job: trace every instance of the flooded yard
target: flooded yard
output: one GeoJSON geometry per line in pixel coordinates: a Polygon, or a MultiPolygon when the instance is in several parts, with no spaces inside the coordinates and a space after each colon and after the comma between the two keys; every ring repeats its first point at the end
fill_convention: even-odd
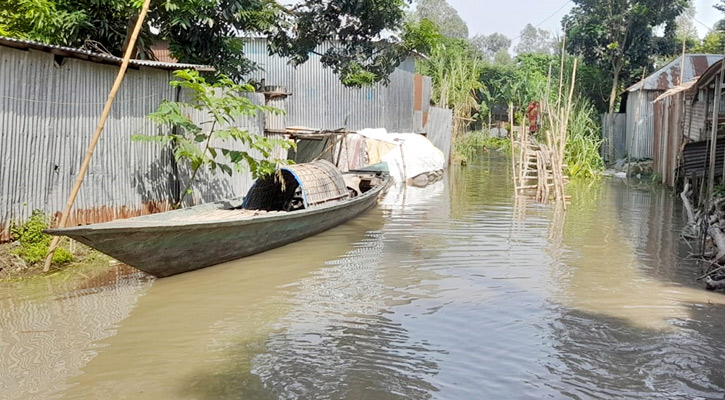
{"type": "Polygon", "coordinates": [[[0,285],[0,399],[93,399],[100,398],[157,399],[523,399],[532,398],[722,399],[725,386],[725,295],[705,291],[694,282],[699,273],[679,235],[682,218],[679,202],[672,193],[657,187],[614,180],[569,186],[572,203],[566,213],[514,197],[506,159],[493,155],[450,170],[445,179],[428,188],[392,189],[379,207],[349,223],[306,240],[242,260],[159,280],[118,265],[101,278],[80,284],[51,280],[30,290],[18,284],[0,285]]]}

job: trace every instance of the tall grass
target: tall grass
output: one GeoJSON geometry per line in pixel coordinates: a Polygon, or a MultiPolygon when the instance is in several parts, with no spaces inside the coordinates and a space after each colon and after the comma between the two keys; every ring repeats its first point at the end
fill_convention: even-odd
{"type": "Polygon", "coordinates": [[[600,128],[598,124],[597,112],[593,105],[584,99],[580,98],[574,102],[572,113],[569,118],[567,141],[565,149],[564,161],[567,166],[567,173],[570,177],[577,178],[592,179],[599,176],[604,167],[604,162],[599,152],[600,147],[603,141],[600,137],[600,128]]]}
{"type": "Polygon", "coordinates": [[[510,150],[510,140],[506,138],[491,137],[488,132],[479,130],[479,131],[464,132],[456,137],[454,144],[454,160],[467,160],[472,157],[475,153],[483,149],[496,150],[508,153],[510,150]]]}

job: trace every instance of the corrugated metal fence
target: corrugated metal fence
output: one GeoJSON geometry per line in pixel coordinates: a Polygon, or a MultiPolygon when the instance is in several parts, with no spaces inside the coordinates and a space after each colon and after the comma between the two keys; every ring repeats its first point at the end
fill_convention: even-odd
{"type": "MultiPolygon", "coordinates": [[[[59,66],[52,54],[33,50],[25,51],[0,46],[0,143],[4,152],[0,162],[0,240],[8,240],[11,221],[25,221],[36,208],[52,214],[62,210],[80,167],[81,162],[116,74],[117,67],[67,58],[59,66]]],[[[175,100],[176,91],[169,85],[170,72],[158,69],[142,68],[129,71],[118,94],[69,221],[69,225],[103,221],[162,211],[178,196],[180,184],[176,180],[172,153],[153,143],[131,142],[131,134],[155,134],[164,129],[152,123],[146,116],[157,109],[162,100],[175,100]]],[[[211,201],[242,195],[251,184],[249,174],[236,174],[232,177],[217,173],[213,179],[203,173],[194,190],[196,200],[211,201]]],[[[262,133],[264,115],[240,122],[254,133],[262,133]]],[[[257,103],[264,101],[262,94],[254,94],[257,103]]]]}
{"type": "Polygon", "coordinates": [[[627,151],[626,134],[626,114],[621,113],[621,114],[616,113],[614,114],[602,114],[602,135],[604,142],[601,148],[603,157],[605,162],[613,162],[625,156],[627,151]],[[611,145],[609,143],[611,134],[611,145]]]}
{"type": "Polygon", "coordinates": [[[430,107],[429,112],[428,123],[426,127],[428,139],[439,149],[444,153],[446,160],[446,165],[448,165],[450,161],[452,123],[453,119],[452,110],[434,107],[430,107]]]}
{"type": "Polygon", "coordinates": [[[626,145],[629,150],[629,155],[634,159],[652,159],[654,155],[654,100],[664,91],[647,90],[630,92],[627,102],[627,139],[628,143],[626,145]]]}
{"type": "MultiPolygon", "coordinates": [[[[0,240],[8,240],[11,221],[25,221],[36,208],[56,216],[63,208],[117,71],[117,67],[70,58],[56,58],[53,54],[34,50],[26,51],[0,46],[0,144],[4,150],[0,162],[0,240]]],[[[180,94],[168,84],[173,75],[168,71],[143,67],[139,69],[130,69],[118,94],[68,224],[73,225],[112,220],[166,210],[178,198],[189,173],[176,165],[171,150],[152,143],[130,141],[131,134],[153,135],[168,129],[154,124],[145,116],[157,109],[162,100],[176,100],[180,94]]],[[[391,132],[415,132],[427,119],[429,136],[448,156],[450,148],[450,110],[429,109],[431,80],[424,77],[416,89],[413,60],[406,61],[390,77],[390,84],[354,89],[344,87],[332,70],[324,68],[316,57],[295,69],[282,58],[268,55],[266,41],[254,40],[247,47],[247,55],[264,69],[251,77],[270,85],[284,86],[293,95],[281,102],[288,112],[281,120],[287,126],[301,125],[316,128],[339,128],[346,124],[349,130],[382,127],[391,132]],[[416,94],[420,104],[414,105],[416,94]]],[[[221,173],[200,172],[192,197],[194,203],[215,201],[244,195],[253,182],[249,173],[236,173],[231,177],[221,173]]],[[[258,115],[234,122],[254,134],[265,132],[265,115],[258,115]]],[[[264,95],[256,93],[249,95],[255,104],[264,104],[264,95]]],[[[207,118],[197,112],[189,112],[197,123],[207,118]]],[[[284,138],[278,133],[267,133],[276,138],[284,138]]],[[[246,150],[235,143],[235,150],[246,150]]]]}
{"type": "MultiPolygon", "coordinates": [[[[414,121],[414,62],[409,60],[391,74],[389,85],[378,84],[357,89],[345,87],[340,81],[339,77],[330,69],[323,66],[318,55],[312,54],[307,62],[295,68],[290,65],[288,59],[274,55],[269,55],[266,39],[250,39],[245,46],[245,55],[259,66],[261,69],[251,74],[251,78],[266,85],[283,86],[292,94],[287,100],[287,126],[303,126],[319,129],[336,129],[345,126],[350,130],[358,130],[368,128],[385,128],[390,132],[414,132],[416,125],[414,121]]],[[[321,53],[329,49],[329,44],[320,46],[317,51],[321,53]]],[[[430,95],[425,101],[430,102],[430,95]]]]}

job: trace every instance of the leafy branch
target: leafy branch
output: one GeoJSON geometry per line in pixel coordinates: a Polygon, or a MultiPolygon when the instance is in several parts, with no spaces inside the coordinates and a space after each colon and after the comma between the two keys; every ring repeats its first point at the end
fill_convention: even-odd
{"type": "Polygon", "coordinates": [[[197,71],[189,70],[174,71],[176,79],[169,84],[182,89],[190,96],[190,101],[163,101],[157,111],[147,116],[155,123],[172,127],[169,134],[155,135],[133,135],[131,140],[157,143],[172,146],[176,161],[186,162],[191,168],[191,176],[175,207],[179,207],[186,195],[191,193],[191,187],[195,180],[200,169],[207,167],[213,172],[220,170],[230,176],[247,168],[254,178],[257,179],[274,174],[278,164],[287,164],[291,161],[272,158],[272,152],[277,146],[287,150],[293,145],[289,142],[251,133],[246,129],[235,126],[235,121],[239,118],[254,116],[259,112],[268,112],[278,114],[282,111],[272,107],[255,104],[242,94],[255,91],[251,85],[235,83],[226,76],[221,76],[212,83],[208,83],[197,71]],[[206,120],[196,123],[187,113],[192,110],[204,113],[206,120]],[[231,143],[238,143],[243,150],[224,147],[231,143]],[[203,125],[210,125],[209,129],[204,129],[203,125]],[[254,152],[262,156],[257,157],[254,152]]]}

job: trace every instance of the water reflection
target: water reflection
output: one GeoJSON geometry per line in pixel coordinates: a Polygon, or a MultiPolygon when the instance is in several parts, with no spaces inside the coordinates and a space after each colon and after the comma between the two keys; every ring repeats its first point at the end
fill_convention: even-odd
{"type": "MultiPolygon", "coordinates": [[[[662,203],[673,200],[660,190],[628,188],[624,183],[617,181],[594,188],[587,187],[583,190],[576,186],[572,187],[574,200],[567,213],[563,231],[562,245],[567,251],[562,252],[560,259],[568,271],[567,277],[561,284],[557,299],[577,309],[623,319],[638,326],[659,329],[672,328],[675,319],[688,319],[690,304],[725,304],[725,296],[704,291],[700,288],[683,285],[677,281],[667,281],[661,270],[671,271],[669,277],[673,277],[681,258],[677,254],[676,236],[677,228],[670,223],[675,220],[672,207],[662,203]],[[661,229],[664,220],[671,221],[665,226],[670,232],[662,234],[661,229]]],[[[682,282],[692,281],[693,276],[685,276],[682,282]]],[[[696,270],[689,264],[690,272],[696,270]]]]}
{"type": "Polygon", "coordinates": [[[84,368],[84,374],[73,380],[75,386],[64,393],[66,398],[99,398],[118,397],[139,398],[261,398],[268,395],[259,379],[250,372],[253,357],[264,349],[264,339],[274,329],[273,323],[287,312],[290,306],[280,288],[294,284],[339,255],[341,250],[362,239],[369,229],[381,226],[383,216],[380,210],[374,210],[354,221],[309,239],[268,252],[218,266],[159,280],[139,302],[132,315],[121,323],[117,335],[105,341],[106,347],[84,368]]]}
{"type": "Polygon", "coordinates": [[[696,268],[678,243],[680,211],[675,198],[659,188],[608,181],[568,188],[573,198],[567,212],[514,197],[505,158],[493,154],[463,168],[452,168],[447,179],[428,188],[394,188],[380,207],[347,224],[307,240],[243,260],[157,281],[118,280],[86,288],[64,288],[31,298],[13,295],[0,298],[0,397],[9,392],[13,399],[61,397],[71,399],[119,398],[230,399],[327,398],[386,399],[557,398],[723,398],[725,379],[721,371],[725,354],[725,295],[703,291],[692,280],[696,268]],[[21,341],[22,331],[43,331],[49,324],[56,333],[34,332],[21,341]],[[38,356],[49,366],[38,368],[38,356]]]}
{"type": "Polygon", "coordinates": [[[98,342],[116,334],[117,324],[128,316],[139,298],[147,291],[152,281],[145,276],[127,267],[115,266],[106,273],[93,279],[43,280],[24,281],[23,285],[3,284],[4,298],[0,299],[0,393],[2,398],[13,399],[27,398],[46,399],[56,392],[70,387],[68,380],[75,376],[80,375],[85,364],[102,350],[103,345],[98,342]]]}

